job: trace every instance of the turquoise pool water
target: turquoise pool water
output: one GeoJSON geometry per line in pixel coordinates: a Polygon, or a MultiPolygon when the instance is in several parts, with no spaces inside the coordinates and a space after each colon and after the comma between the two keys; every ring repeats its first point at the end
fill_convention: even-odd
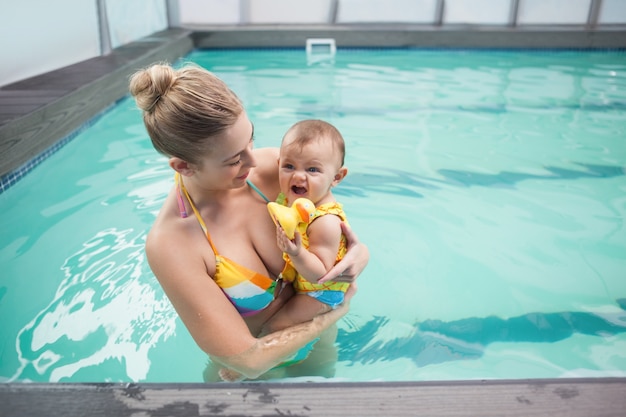
{"type": "MultiPolygon", "coordinates": [[[[241,96],[255,125],[256,146],[277,146],[284,131],[297,119],[316,117],[333,122],[346,137],[348,176],[336,191],[361,239],[370,245],[371,258],[350,313],[339,325],[337,381],[451,380],[456,379],[626,376],[626,55],[622,52],[574,52],[393,50],[339,50],[334,60],[311,62],[302,50],[196,51],[186,58],[216,72],[241,96]]],[[[152,148],[133,102],[125,98],[0,196],[0,320],[0,380],[201,382],[206,358],[188,335],[151,273],[143,254],[144,238],[172,182],[172,171],[152,148]]]]}

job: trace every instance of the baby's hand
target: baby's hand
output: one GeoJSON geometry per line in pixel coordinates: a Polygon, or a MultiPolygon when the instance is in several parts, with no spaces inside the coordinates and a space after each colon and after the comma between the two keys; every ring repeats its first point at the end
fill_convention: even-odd
{"type": "Polygon", "coordinates": [[[291,256],[295,256],[298,255],[302,247],[302,242],[301,235],[297,232],[295,232],[293,241],[289,239],[284,231],[281,227],[277,227],[276,238],[277,236],[277,244],[280,250],[286,253],[291,256]]]}

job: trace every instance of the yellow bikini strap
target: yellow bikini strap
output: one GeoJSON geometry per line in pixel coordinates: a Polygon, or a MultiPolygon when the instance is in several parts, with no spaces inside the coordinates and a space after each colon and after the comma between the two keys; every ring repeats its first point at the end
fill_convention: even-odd
{"type": "MultiPolygon", "coordinates": [[[[188,192],[183,183],[181,174],[177,172],[175,174],[175,180],[180,196],[180,190],[184,194],[188,201],[201,227],[204,232],[211,247],[216,256],[218,254],[208,232],[206,225],[201,216],[199,212],[195,206],[188,192]]],[[[181,210],[181,215],[184,211],[186,218],[186,213],[183,206],[181,210]]],[[[181,201],[179,201],[180,206],[181,201]]]]}

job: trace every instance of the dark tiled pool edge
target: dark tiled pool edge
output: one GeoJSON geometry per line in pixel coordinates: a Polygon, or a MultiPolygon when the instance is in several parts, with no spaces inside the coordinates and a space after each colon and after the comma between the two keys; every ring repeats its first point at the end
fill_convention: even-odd
{"type": "Polygon", "coordinates": [[[95,115],[72,132],[56,142],[39,154],[20,166],[0,177],[0,194],[1,194],[15,184],[22,178],[30,172],[41,163],[59,150],[68,143],[72,141],[76,136],[90,127],[99,120],[100,116],[104,114],[118,102],[115,102],[102,110],[99,114],[95,115]]]}
{"type": "Polygon", "coordinates": [[[304,47],[308,38],[334,38],[338,47],[400,47],[437,48],[540,49],[619,49],[626,48],[626,25],[610,25],[594,28],[576,25],[548,26],[523,26],[513,27],[470,25],[455,25],[439,26],[412,24],[338,24],[334,25],[269,25],[225,26],[189,25],[196,48],[283,47],[304,47]]]}
{"type": "Polygon", "coordinates": [[[116,49],[109,55],[101,56],[18,82],[0,87],[0,193],[6,190],[48,156],[52,154],[84,128],[85,124],[128,93],[128,79],[133,72],[156,61],[172,62],[186,55],[194,47],[188,30],[175,29],[163,31],[116,49]]]}
{"type": "Polygon", "coordinates": [[[1,415],[16,416],[81,417],[85,415],[100,416],[148,415],[187,416],[231,415],[242,416],[356,416],[360,417],[381,416],[517,416],[621,417],[626,409],[626,378],[585,378],[581,379],[551,379],[412,382],[386,382],[262,383],[184,384],[158,383],[121,384],[106,383],[84,384],[0,384],[1,415]]]}

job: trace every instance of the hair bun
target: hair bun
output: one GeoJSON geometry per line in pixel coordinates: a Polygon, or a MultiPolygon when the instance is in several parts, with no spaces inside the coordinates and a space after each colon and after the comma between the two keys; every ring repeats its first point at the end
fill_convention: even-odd
{"type": "Polygon", "coordinates": [[[146,69],[138,71],[131,77],[129,89],[131,94],[135,99],[137,106],[143,111],[150,112],[161,98],[166,95],[176,78],[176,73],[169,65],[154,65],[146,69]]]}

